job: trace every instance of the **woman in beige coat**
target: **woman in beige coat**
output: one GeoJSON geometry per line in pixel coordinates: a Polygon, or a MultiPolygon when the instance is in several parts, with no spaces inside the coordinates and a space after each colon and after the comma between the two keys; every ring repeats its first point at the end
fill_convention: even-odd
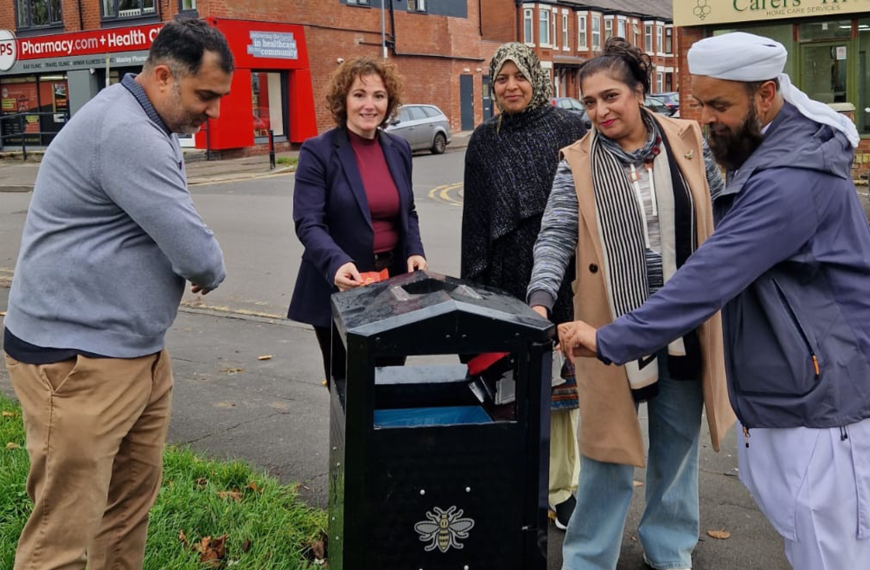
{"type": "MultiPolygon", "coordinates": [[[[529,304],[545,315],[571,256],[576,254],[574,317],[599,327],[636,308],[663,285],[712,231],[711,193],[721,190],[723,184],[696,123],[651,114],[642,107],[652,67],[649,57],[620,38],[612,38],[601,55],[586,63],[580,73],[583,101],[594,128],[585,138],[564,149],[535,248],[535,265],[529,289],[529,304]]],[[[647,402],[650,444],[646,486],[646,507],[638,532],[648,565],[661,569],[688,569],[699,532],[698,481],[698,448],[702,410],[705,405],[714,449],[734,419],[727,398],[722,357],[721,327],[718,315],[703,326],[648,357],[621,367],[607,366],[594,359],[578,359],[576,367],[582,424],[579,435],[581,462],[576,511],[569,524],[563,548],[564,570],[616,569],[627,512],[633,491],[633,468],[644,465],[644,449],[637,412],[639,402],[647,402]]]]}

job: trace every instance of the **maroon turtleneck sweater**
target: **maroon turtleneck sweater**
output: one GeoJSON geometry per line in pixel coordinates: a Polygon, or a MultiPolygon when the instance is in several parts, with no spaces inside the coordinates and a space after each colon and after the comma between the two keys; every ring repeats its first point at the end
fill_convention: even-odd
{"type": "Polygon", "coordinates": [[[347,130],[356,157],[368,203],[374,231],[374,254],[396,249],[400,239],[400,205],[399,194],[388,167],[378,137],[367,139],[347,130]]]}

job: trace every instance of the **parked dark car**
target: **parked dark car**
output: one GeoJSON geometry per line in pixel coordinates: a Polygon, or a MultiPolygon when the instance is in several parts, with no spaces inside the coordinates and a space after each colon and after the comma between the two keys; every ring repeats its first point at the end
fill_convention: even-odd
{"type": "Polygon", "coordinates": [[[584,121],[584,124],[587,129],[591,129],[591,122],[586,114],[584,105],[577,99],[569,97],[556,97],[550,99],[553,105],[581,115],[584,121]]]}
{"type": "Polygon", "coordinates": [[[396,118],[391,121],[385,130],[391,134],[399,136],[407,140],[411,147],[412,151],[421,150],[430,150],[434,154],[442,154],[451,140],[448,117],[435,105],[409,104],[399,108],[396,118]]]}
{"type": "Polygon", "coordinates": [[[662,102],[671,110],[671,115],[676,117],[680,107],[679,92],[663,92],[665,93],[651,94],[650,97],[653,97],[662,102]]]}

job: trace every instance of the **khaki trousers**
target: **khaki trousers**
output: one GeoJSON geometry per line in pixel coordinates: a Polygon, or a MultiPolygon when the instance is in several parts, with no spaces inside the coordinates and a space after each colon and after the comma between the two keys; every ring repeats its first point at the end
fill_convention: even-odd
{"type": "Polygon", "coordinates": [[[550,449],[549,468],[549,504],[555,506],[567,500],[576,491],[580,468],[579,455],[576,436],[579,418],[579,410],[575,408],[570,410],[551,411],[550,449]]]}
{"type": "Polygon", "coordinates": [[[14,570],[82,570],[87,563],[88,570],[141,570],[143,562],[149,511],[158,493],[162,472],[162,456],[171,410],[172,371],[169,354],[165,351],[136,359],[94,359],[83,357],[46,365],[32,365],[19,362],[7,356],[6,361],[13,387],[22,407],[27,449],[31,463],[26,489],[34,504],[34,509],[20,536],[15,559],[14,570]]]}

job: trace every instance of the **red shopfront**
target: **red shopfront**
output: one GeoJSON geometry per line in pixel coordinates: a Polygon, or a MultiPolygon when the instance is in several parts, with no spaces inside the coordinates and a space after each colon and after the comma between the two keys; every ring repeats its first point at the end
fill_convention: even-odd
{"type": "Polygon", "coordinates": [[[230,93],[221,102],[221,115],[217,120],[209,121],[209,132],[202,131],[196,135],[196,147],[217,150],[237,149],[268,142],[268,131],[272,129],[276,142],[300,143],[317,134],[312,83],[303,26],[251,21],[229,20],[208,18],[209,23],[222,31],[227,38],[235,59],[235,69],[230,93]]]}
{"type": "MultiPolygon", "coordinates": [[[[97,30],[16,39],[17,55],[14,65],[0,73],[0,146],[20,146],[22,134],[28,146],[46,146],[62,127],[67,117],[74,114],[103,88],[118,81],[126,72],[139,73],[148,51],[162,24],[153,25],[97,30]]],[[[226,34],[235,59],[236,68],[230,94],[221,101],[221,117],[210,122],[208,135],[203,131],[195,137],[197,148],[217,150],[240,149],[267,142],[268,131],[272,130],[277,142],[300,143],[317,134],[311,76],[303,27],[299,26],[250,21],[210,19],[208,22],[226,34]]]]}

